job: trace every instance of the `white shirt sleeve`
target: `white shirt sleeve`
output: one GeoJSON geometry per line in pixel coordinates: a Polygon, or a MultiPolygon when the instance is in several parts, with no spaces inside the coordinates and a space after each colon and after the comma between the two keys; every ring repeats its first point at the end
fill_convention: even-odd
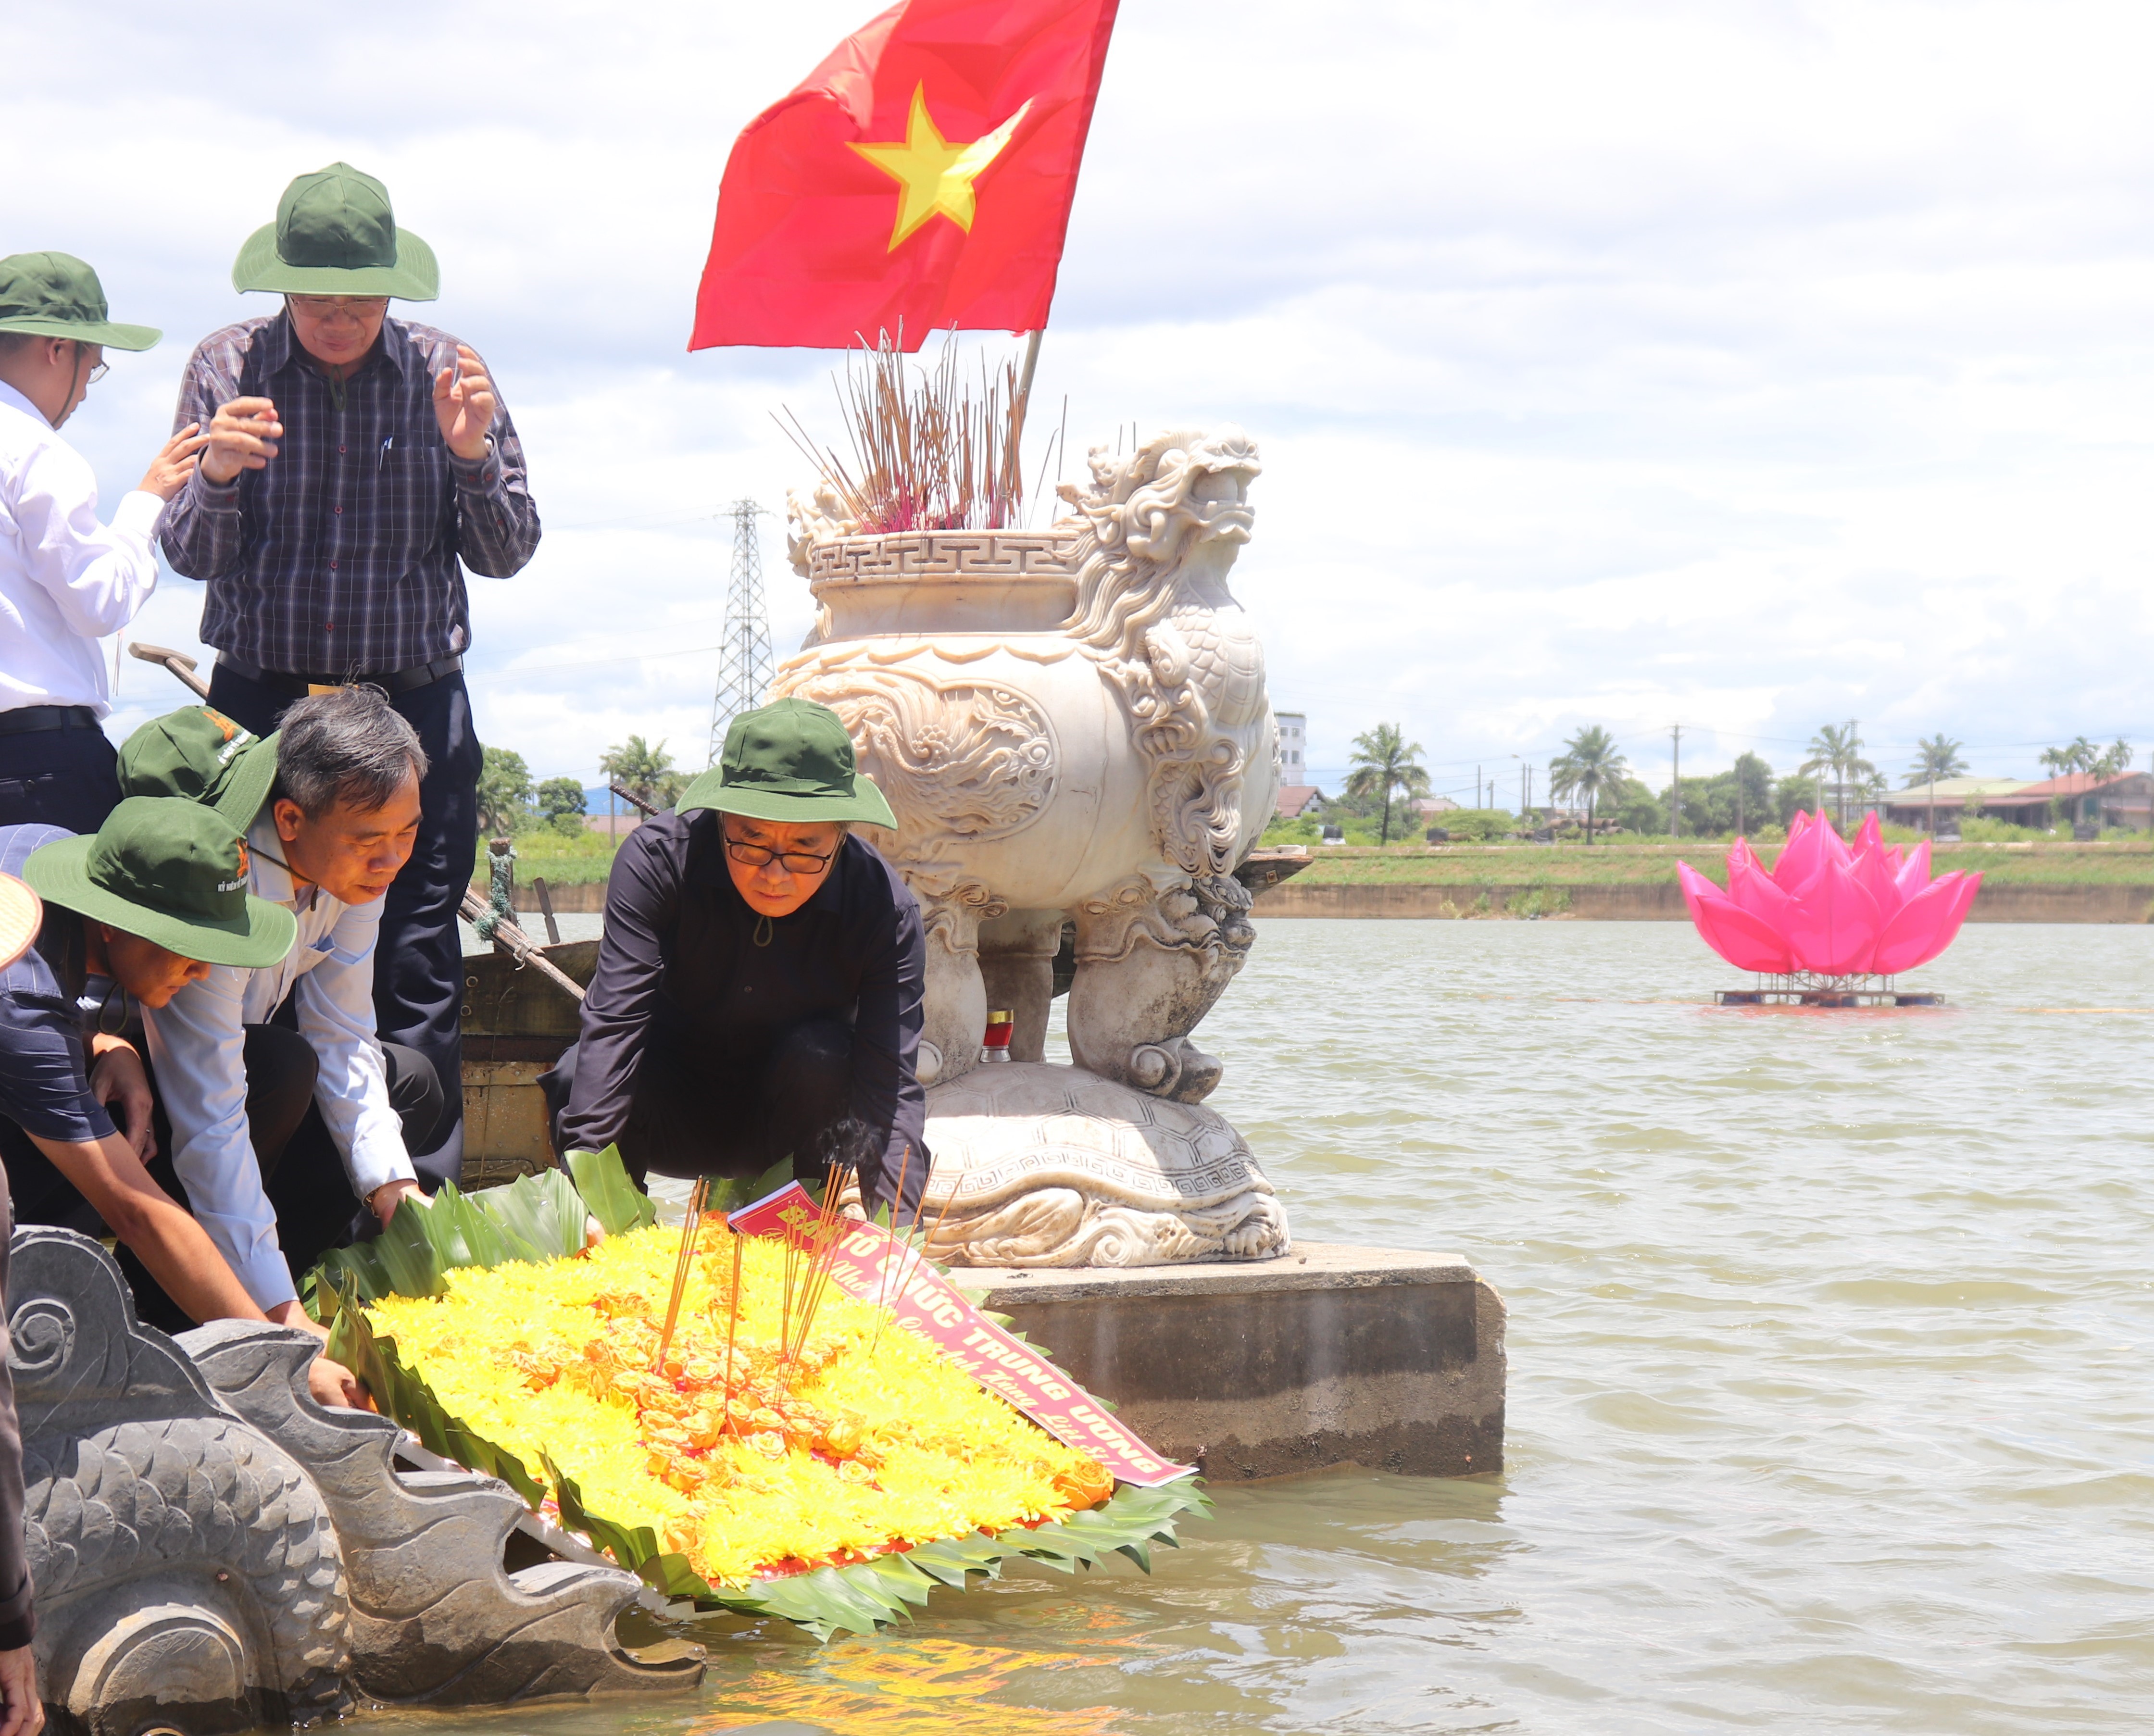
{"type": "Polygon", "coordinates": [[[20,474],[13,509],[28,575],[48,595],[70,630],[84,638],[98,638],[119,631],[130,621],[155,590],[158,573],[152,539],[163,503],[156,496],[137,489],[123,497],[110,528],[97,522],[95,478],[86,462],[64,442],[48,439],[32,452],[20,474]]]}
{"type": "Polygon", "coordinates": [[[318,1059],[315,1099],[336,1146],[343,1154],[355,1192],[361,1201],[389,1181],[416,1178],[405,1146],[401,1120],[390,1106],[373,999],[374,962],[382,902],[345,907],[325,939],[329,945],[318,962],[299,977],[294,993],[298,1028],[318,1059]]]}
{"type": "Polygon", "coordinates": [[[204,980],[187,984],[163,1008],[143,1008],[151,1057],[173,1134],[175,1170],[186,1191],[197,1221],[257,1305],[266,1310],[297,1297],[276,1232],[275,1213],[264,1192],[246,1115],[243,997],[251,971],[217,966],[204,980]]]}

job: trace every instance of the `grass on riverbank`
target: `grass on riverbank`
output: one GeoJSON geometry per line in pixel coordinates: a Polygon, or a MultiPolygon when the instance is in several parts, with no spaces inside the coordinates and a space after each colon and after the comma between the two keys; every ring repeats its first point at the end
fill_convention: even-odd
{"type": "MultiPolygon", "coordinates": [[[[1295,877],[1300,885],[1566,886],[1673,882],[1677,860],[1685,860],[1717,883],[1724,884],[1727,840],[1688,840],[1682,842],[1534,845],[1344,846],[1311,846],[1311,865],[1295,877]]],[[[2154,884],[2154,842],[2132,840],[1944,845],[1932,854],[1935,871],[1978,871],[1998,884],[2154,884]]],[[[615,846],[602,832],[571,838],[536,830],[518,837],[515,879],[523,886],[542,876],[556,887],[604,883],[610,870],[615,846]]],[[[483,843],[474,880],[483,886],[487,871],[483,843]]],[[[1768,845],[1761,853],[1769,864],[1777,858],[1778,848],[1768,845]]]]}
{"type": "MultiPolygon", "coordinates": [[[[614,855],[614,843],[604,833],[587,831],[572,838],[544,830],[534,830],[515,837],[515,882],[527,887],[537,878],[544,877],[551,886],[604,883],[609,876],[614,855]]],[[[484,887],[489,875],[487,840],[482,839],[473,875],[474,883],[484,887]]]]}

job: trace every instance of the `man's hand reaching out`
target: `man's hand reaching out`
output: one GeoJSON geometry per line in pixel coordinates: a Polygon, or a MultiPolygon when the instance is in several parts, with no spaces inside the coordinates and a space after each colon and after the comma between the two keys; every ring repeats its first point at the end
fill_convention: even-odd
{"type": "Polygon", "coordinates": [[[0,1698],[4,1698],[4,1717],[0,1717],[0,1736],[37,1736],[45,1725],[45,1713],[38,1693],[36,1664],[31,1647],[0,1651],[0,1698]]]}
{"type": "MultiPolygon", "coordinates": [[[[309,1371],[309,1395],[321,1406],[372,1411],[376,1408],[365,1386],[350,1369],[324,1355],[317,1355],[309,1371]]],[[[329,1331],[308,1316],[300,1304],[295,1299],[281,1303],[267,1310],[268,1318],[275,1324],[304,1330],[326,1343],[329,1331]]]]}
{"type": "Polygon", "coordinates": [[[141,1057],[131,1045],[120,1038],[100,1035],[91,1040],[95,1057],[89,1074],[92,1095],[106,1108],[138,1160],[145,1165],[157,1155],[152,1120],[153,1099],[141,1057]]]}
{"type": "Polygon", "coordinates": [[[369,1196],[368,1204],[385,1228],[388,1226],[402,1199],[407,1196],[416,1196],[421,1206],[429,1203],[427,1198],[416,1180],[403,1179],[384,1183],[369,1196]]]}

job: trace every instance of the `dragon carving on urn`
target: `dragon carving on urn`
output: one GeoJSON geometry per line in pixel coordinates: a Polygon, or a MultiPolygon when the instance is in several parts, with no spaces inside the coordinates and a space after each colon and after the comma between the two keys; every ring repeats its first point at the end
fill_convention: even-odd
{"type": "Polygon", "coordinates": [[[1254,442],[1233,428],[1157,433],[1125,457],[1093,449],[1089,487],[1059,490],[1072,511],[1048,531],[914,532],[865,537],[841,518],[828,486],[791,500],[791,553],[821,607],[803,651],[782,666],[772,692],[813,698],[836,709],[900,822],[895,834],[870,833],[918,897],[929,941],[921,1080],[947,1085],[974,1067],[989,1004],[1015,1011],[1014,1059],[1039,1059],[1064,924],[1074,924],[1074,966],[1066,1026],[1078,1068],[1138,1091],[1194,1105],[1214,1089],[1222,1068],[1191,1035],[1243,963],[1253,937],[1248,892],[1233,875],[1274,809],[1277,743],[1261,649],[1227,580],[1253,526],[1248,491],[1261,468],[1254,442]]]}

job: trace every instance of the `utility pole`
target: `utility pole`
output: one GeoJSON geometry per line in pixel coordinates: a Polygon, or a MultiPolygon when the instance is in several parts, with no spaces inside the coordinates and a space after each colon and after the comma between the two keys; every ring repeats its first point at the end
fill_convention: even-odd
{"type": "Polygon", "coordinates": [[[1681,807],[1680,779],[1680,741],[1682,726],[1678,723],[1672,726],[1672,735],[1673,742],[1673,774],[1672,785],[1671,838],[1679,838],[1681,807]]]}
{"type": "Polygon", "coordinates": [[[1476,809],[1479,809],[1483,805],[1483,767],[1477,764],[1476,775],[1476,809]]]}
{"type": "Polygon", "coordinates": [[[734,717],[759,707],[773,675],[774,661],[763,595],[758,518],[765,513],[753,499],[740,499],[729,510],[734,523],[734,544],[707,763],[717,764],[728,728],[734,717]]]}

